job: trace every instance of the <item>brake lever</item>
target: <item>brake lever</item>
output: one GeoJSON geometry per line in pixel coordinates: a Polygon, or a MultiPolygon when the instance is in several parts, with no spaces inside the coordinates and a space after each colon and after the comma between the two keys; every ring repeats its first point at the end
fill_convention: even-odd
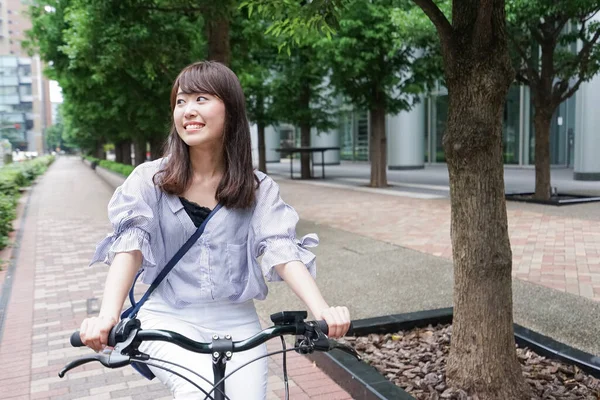
{"type": "Polygon", "coordinates": [[[90,355],[85,356],[72,361],[67,364],[58,374],[59,378],[63,378],[66,373],[70,370],[77,367],[90,362],[96,361],[100,362],[104,366],[110,368],[116,368],[124,366],[130,364],[130,357],[118,353],[113,350],[109,353],[102,353],[90,355]]]}
{"type": "Polygon", "coordinates": [[[130,364],[131,356],[138,356],[143,359],[146,359],[145,354],[138,352],[137,348],[139,343],[136,339],[138,328],[133,328],[127,332],[128,336],[124,341],[117,343],[111,351],[107,353],[102,353],[85,356],[69,362],[58,374],[61,379],[70,370],[86,363],[94,361],[98,361],[104,366],[108,368],[118,368],[130,364]]]}
{"type": "Polygon", "coordinates": [[[298,348],[297,352],[301,354],[312,354],[315,350],[322,351],[329,351],[333,348],[328,337],[323,333],[315,321],[310,321],[303,324],[305,329],[302,335],[296,335],[296,347],[298,348]]]}

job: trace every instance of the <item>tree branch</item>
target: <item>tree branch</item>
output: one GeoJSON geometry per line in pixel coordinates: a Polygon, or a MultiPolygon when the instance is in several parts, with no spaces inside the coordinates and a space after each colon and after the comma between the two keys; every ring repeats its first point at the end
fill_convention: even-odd
{"type": "Polygon", "coordinates": [[[558,105],[572,96],[577,91],[584,80],[580,78],[573,87],[562,96],[557,99],[556,105],[558,105]]]}
{"type": "Polygon", "coordinates": [[[600,12],[600,7],[598,7],[588,12],[584,12],[582,15],[581,13],[580,22],[584,24],[590,20],[594,18],[597,13],[600,12]]]}
{"type": "Polygon", "coordinates": [[[419,6],[432,22],[435,26],[442,41],[447,42],[451,39],[453,32],[452,26],[446,17],[435,3],[431,0],[412,0],[418,6],[419,6]]]}
{"type": "Polygon", "coordinates": [[[582,59],[585,57],[589,57],[589,53],[591,52],[593,46],[597,43],[599,38],[600,38],[600,28],[595,34],[590,41],[586,41],[583,37],[583,33],[581,38],[584,43],[585,43],[581,50],[580,50],[578,54],[578,58],[582,59]]]}
{"type": "MultiPolygon", "coordinates": [[[[579,52],[577,56],[580,65],[579,72],[579,77],[577,83],[568,91],[564,95],[560,96],[557,100],[559,104],[572,96],[578,89],[582,82],[586,80],[586,75],[589,59],[590,53],[594,45],[599,41],[600,37],[600,29],[595,34],[590,41],[584,41],[585,44],[579,52]]],[[[583,39],[583,33],[582,35],[582,41],[583,39]]]]}
{"type": "Polygon", "coordinates": [[[509,40],[513,43],[514,47],[518,53],[526,67],[525,70],[528,76],[528,80],[530,84],[536,84],[536,86],[540,79],[537,71],[532,67],[530,61],[530,57],[528,57],[526,52],[518,41],[514,35],[509,35],[509,40]]]}
{"type": "Polygon", "coordinates": [[[558,38],[564,27],[569,21],[571,19],[567,18],[569,17],[564,15],[562,19],[558,21],[558,25],[552,33],[551,32],[552,37],[557,38],[558,38]]]}

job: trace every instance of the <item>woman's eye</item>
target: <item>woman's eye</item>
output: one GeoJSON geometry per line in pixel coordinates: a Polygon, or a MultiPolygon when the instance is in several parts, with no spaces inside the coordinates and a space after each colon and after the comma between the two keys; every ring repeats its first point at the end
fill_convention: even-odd
{"type": "Polygon", "coordinates": [[[177,99],[176,103],[177,105],[185,103],[184,102],[184,100],[182,99],[177,99]]]}
{"type": "Polygon", "coordinates": [[[204,96],[199,96],[197,99],[197,101],[202,101],[209,100],[204,96]]]}

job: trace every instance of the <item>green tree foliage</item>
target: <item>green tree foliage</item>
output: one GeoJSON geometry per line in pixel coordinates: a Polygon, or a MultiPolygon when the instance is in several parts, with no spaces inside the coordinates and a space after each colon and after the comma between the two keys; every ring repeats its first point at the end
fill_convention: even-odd
{"type": "Polygon", "coordinates": [[[331,80],[338,92],[347,97],[356,108],[370,110],[370,133],[371,186],[378,187],[387,186],[386,170],[387,166],[386,159],[387,154],[385,122],[386,113],[394,114],[402,110],[409,110],[419,99],[419,95],[432,85],[441,75],[441,58],[439,54],[439,43],[434,29],[418,9],[410,3],[387,0],[352,0],[348,5],[339,22],[339,26],[332,38],[321,42],[332,68],[331,80]]]}
{"type": "Polygon", "coordinates": [[[266,32],[282,39],[278,48],[285,48],[290,55],[292,44],[297,46],[313,44],[315,35],[323,35],[330,36],[335,32],[335,28],[347,1],[342,0],[299,1],[295,0],[246,0],[241,2],[240,7],[247,8],[250,15],[256,12],[271,23],[266,32]]]}
{"type": "Polygon", "coordinates": [[[48,75],[58,81],[63,90],[65,125],[70,135],[78,145],[92,153],[107,141],[128,143],[140,141],[160,144],[166,135],[170,116],[169,103],[170,86],[177,73],[187,64],[201,58],[205,51],[199,11],[192,10],[188,13],[174,12],[169,7],[182,7],[182,2],[149,2],[138,0],[121,1],[81,0],[54,2],[35,2],[31,9],[33,27],[29,34],[31,48],[39,51],[43,59],[50,64],[48,75]]]}
{"type": "Polygon", "coordinates": [[[574,94],[583,82],[587,81],[600,71],[600,23],[596,17],[600,11],[600,3],[596,0],[507,0],[507,11],[513,59],[518,81],[529,86],[531,90],[535,116],[535,148],[536,182],[535,197],[547,201],[551,193],[550,170],[550,132],[551,118],[560,104],[574,94]]]}

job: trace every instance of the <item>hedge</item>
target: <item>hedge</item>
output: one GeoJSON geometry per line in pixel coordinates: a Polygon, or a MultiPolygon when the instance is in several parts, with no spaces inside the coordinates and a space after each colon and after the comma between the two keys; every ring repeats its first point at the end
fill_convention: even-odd
{"type": "Polygon", "coordinates": [[[125,177],[127,177],[133,171],[135,167],[131,165],[127,165],[107,160],[101,160],[97,158],[91,157],[84,157],[92,163],[92,169],[97,165],[101,166],[101,167],[117,173],[125,177]]]}
{"type": "Polygon", "coordinates": [[[9,242],[8,234],[13,230],[12,222],[16,217],[16,208],[21,188],[28,186],[34,181],[36,177],[44,173],[48,167],[54,160],[54,156],[45,156],[26,161],[12,163],[0,168],[0,250],[6,247],[9,242]]]}

